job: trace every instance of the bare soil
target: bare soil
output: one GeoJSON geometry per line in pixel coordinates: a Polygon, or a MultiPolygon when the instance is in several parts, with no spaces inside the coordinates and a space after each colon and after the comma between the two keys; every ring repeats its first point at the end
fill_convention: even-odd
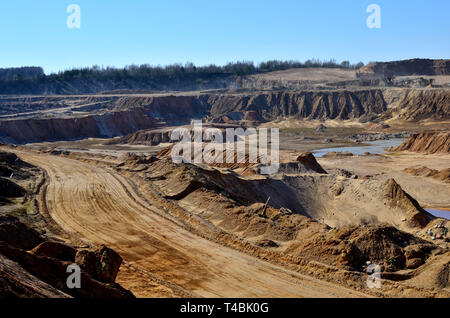
{"type": "Polygon", "coordinates": [[[129,277],[130,269],[126,269],[118,276],[118,282],[138,296],[152,295],[151,288],[156,282],[152,277],[157,276],[169,289],[172,283],[178,285],[184,293],[194,296],[213,297],[364,297],[364,294],[294,272],[258,259],[199,237],[185,230],[166,217],[164,211],[145,201],[136,189],[131,180],[107,170],[76,160],[48,155],[39,155],[20,152],[20,157],[46,170],[49,177],[45,198],[49,214],[63,230],[79,240],[97,244],[106,244],[119,252],[130,266],[141,275],[129,277]],[[137,283],[141,278],[144,282],[147,276],[149,284],[137,283]]]}

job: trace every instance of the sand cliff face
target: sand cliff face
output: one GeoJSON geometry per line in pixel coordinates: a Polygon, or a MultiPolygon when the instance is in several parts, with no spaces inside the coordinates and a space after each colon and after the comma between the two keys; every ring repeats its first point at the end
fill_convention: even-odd
{"type": "Polygon", "coordinates": [[[381,90],[366,90],[353,92],[347,91],[317,92],[284,92],[266,93],[247,95],[221,95],[211,96],[209,100],[212,115],[224,115],[231,112],[242,111],[256,111],[265,120],[272,120],[282,117],[291,117],[313,119],[353,119],[357,118],[368,119],[385,111],[387,106],[381,90]]]}
{"type": "Polygon", "coordinates": [[[62,97],[59,101],[52,97],[50,106],[46,107],[49,97],[35,97],[31,98],[0,99],[0,110],[7,114],[0,123],[0,140],[15,143],[78,139],[92,137],[110,137],[119,136],[135,132],[141,129],[154,128],[157,122],[164,122],[170,125],[188,124],[192,118],[219,118],[232,113],[241,113],[250,114],[262,122],[285,118],[355,120],[362,122],[385,120],[395,118],[410,121],[428,119],[445,120],[450,119],[450,90],[440,89],[408,89],[404,90],[392,89],[373,89],[350,91],[343,90],[331,91],[265,92],[239,94],[152,95],[130,96],[82,97],[62,97]],[[19,114],[12,118],[9,114],[12,103],[19,114]],[[88,114],[81,118],[80,112],[88,114]],[[52,116],[46,118],[46,113],[52,116]]]}
{"type": "Polygon", "coordinates": [[[157,145],[161,143],[166,143],[171,142],[171,131],[154,131],[142,130],[122,137],[116,140],[116,138],[107,144],[124,144],[145,145],[157,145]]]}
{"type": "Polygon", "coordinates": [[[117,109],[125,110],[131,107],[141,107],[147,115],[173,124],[182,123],[189,123],[191,118],[201,118],[208,114],[211,106],[209,102],[209,94],[201,94],[199,95],[180,95],[158,96],[139,97],[125,96],[116,101],[115,105],[117,109]]]}
{"type": "Polygon", "coordinates": [[[421,75],[450,75],[450,60],[414,59],[390,62],[378,62],[367,65],[358,70],[357,74],[359,77],[372,76],[398,76],[421,75]]]}
{"type": "Polygon", "coordinates": [[[0,133],[1,139],[7,142],[19,143],[23,143],[44,141],[67,140],[92,137],[107,138],[125,134],[141,129],[150,128],[155,124],[151,117],[147,116],[141,109],[136,108],[128,111],[116,112],[109,113],[102,115],[95,115],[77,118],[62,118],[12,120],[0,122],[0,133]]]}
{"type": "Polygon", "coordinates": [[[430,154],[439,153],[450,153],[450,131],[444,131],[442,132],[427,132],[413,135],[405,142],[399,146],[393,149],[395,151],[408,151],[424,153],[430,154]]]}
{"type": "Polygon", "coordinates": [[[405,90],[399,101],[398,107],[399,113],[398,118],[410,121],[428,119],[450,119],[450,92],[447,90],[405,90]]]}
{"type": "Polygon", "coordinates": [[[399,118],[405,120],[440,119],[450,119],[450,90],[442,89],[392,89],[372,89],[351,91],[344,90],[330,91],[269,92],[265,92],[242,94],[216,94],[184,95],[145,97],[123,97],[116,102],[117,107],[123,109],[132,105],[143,108],[148,115],[171,123],[188,122],[192,118],[199,118],[209,115],[214,118],[237,112],[251,112],[258,120],[267,121],[290,117],[301,119],[330,119],[367,121],[381,119],[399,118]]]}
{"type": "Polygon", "coordinates": [[[213,118],[231,113],[247,111],[264,120],[272,120],[282,117],[292,117],[314,119],[341,119],[370,118],[387,110],[382,90],[375,90],[349,91],[334,91],[320,92],[316,91],[255,93],[243,94],[204,94],[188,96],[184,95],[145,97],[123,97],[116,102],[117,107],[126,109],[130,105],[141,106],[151,116],[162,119],[168,122],[186,122],[191,118],[202,117],[210,114],[213,118]]]}

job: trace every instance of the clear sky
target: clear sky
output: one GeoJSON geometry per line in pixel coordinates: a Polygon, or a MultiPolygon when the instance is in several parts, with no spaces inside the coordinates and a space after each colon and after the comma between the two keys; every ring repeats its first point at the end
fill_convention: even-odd
{"type": "Polygon", "coordinates": [[[148,63],[153,65],[192,62],[198,65],[214,63],[219,64],[240,60],[251,60],[257,62],[270,59],[297,60],[304,61],[310,58],[348,60],[352,63],[413,58],[450,58],[450,0],[444,0],[210,0],[10,0],[0,0],[0,67],[27,66],[42,66],[47,73],[82,66],[119,66],[148,63]],[[381,9],[381,29],[369,29],[366,24],[368,4],[377,3],[381,9]],[[81,9],[81,29],[69,29],[65,23],[69,15],[66,11],[68,4],[78,4],[81,9]]]}

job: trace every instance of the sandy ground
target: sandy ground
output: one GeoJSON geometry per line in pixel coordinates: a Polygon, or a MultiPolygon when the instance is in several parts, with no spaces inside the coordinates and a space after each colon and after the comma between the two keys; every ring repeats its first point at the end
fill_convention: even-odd
{"type": "Polygon", "coordinates": [[[45,196],[47,209],[52,218],[67,232],[76,238],[89,243],[105,244],[117,250],[126,261],[117,280],[126,288],[130,288],[137,296],[155,296],[159,290],[163,294],[186,295],[208,297],[363,297],[367,295],[343,287],[318,280],[274,265],[194,235],[164,216],[164,212],[146,201],[135,189],[131,181],[118,174],[91,164],[62,157],[16,152],[22,159],[45,169],[48,174],[48,183],[45,196]],[[163,288],[154,281],[162,282],[163,288]],[[180,287],[175,288],[172,283],[180,287]]]}
{"type": "Polygon", "coordinates": [[[252,75],[251,78],[267,80],[275,80],[298,81],[325,82],[347,81],[356,79],[356,70],[351,70],[332,68],[300,68],[298,69],[291,69],[283,71],[279,71],[271,72],[264,74],[252,75]]]}
{"type": "Polygon", "coordinates": [[[399,153],[391,153],[383,155],[356,156],[340,158],[318,158],[318,162],[326,169],[333,169],[338,168],[345,169],[359,176],[371,175],[375,175],[377,179],[386,180],[393,177],[402,188],[419,202],[421,206],[425,208],[450,209],[450,184],[428,177],[423,177],[413,176],[403,171],[406,168],[425,166],[432,169],[442,170],[450,167],[450,154],[444,154],[425,155],[418,153],[403,152],[399,153]]]}

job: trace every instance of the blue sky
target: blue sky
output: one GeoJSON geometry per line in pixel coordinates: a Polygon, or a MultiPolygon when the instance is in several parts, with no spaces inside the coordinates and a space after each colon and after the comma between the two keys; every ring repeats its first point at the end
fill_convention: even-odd
{"type": "Polygon", "coordinates": [[[349,60],[353,63],[421,57],[426,58],[450,58],[450,0],[339,0],[127,0],[0,0],[0,67],[6,67],[30,65],[43,66],[46,73],[83,66],[119,66],[148,63],[153,65],[192,62],[198,65],[214,63],[219,64],[240,60],[251,60],[257,62],[272,59],[293,59],[303,61],[311,58],[349,60]],[[381,29],[370,29],[366,27],[367,5],[377,3],[381,8],[381,29]],[[81,8],[81,29],[69,29],[66,25],[67,14],[66,9],[69,4],[78,4],[81,8]]]}

